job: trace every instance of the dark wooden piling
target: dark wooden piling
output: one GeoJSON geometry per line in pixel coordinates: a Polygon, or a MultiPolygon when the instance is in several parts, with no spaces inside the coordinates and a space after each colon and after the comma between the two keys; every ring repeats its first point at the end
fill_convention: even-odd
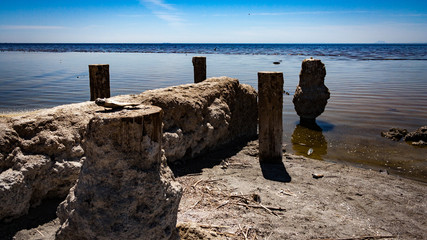
{"type": "Polygon", "coordinates": [[[282,121],[283,93],[283,85],[284,81],[282,72],[258,72],[258,84],[259,100],[258,104],[259,132],[259,156],[260,162],[267,163],[282,163],[282,134],[283,130],[282,121]]]}
{"type": "Polygon", "coordinates": [[[196,56],[192,58],[192,61],[194,69],[194,83],[198,83],[204,81],[206,78],[206,57],[200,56],[196,56]]]}
{"type": "Polygon", "coordinates": [[[110,96],[110,84],[109,65],[107,64],[94,64],[89,66],[90,90],[90,100],[94,102],[96,98],[109,98],[110,96]]]}

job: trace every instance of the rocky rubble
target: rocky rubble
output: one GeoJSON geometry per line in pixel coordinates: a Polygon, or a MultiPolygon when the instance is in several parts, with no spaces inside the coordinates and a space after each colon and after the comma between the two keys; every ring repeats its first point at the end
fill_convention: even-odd
{"type": "MultiPolygon", "coordinates": [[[[81,166],[85,159],[85,153],[81,145],[86,133],[86,127],[90,119],[109,110],[98,106],[93,101],[75,104],[65,105],[49,109],[41,110],[18,116],[0,118],[0,201],[5,204],[0,204],[0,220],[7,220],[17,217],[26,213],[30,206],[36,206],[43,199],[49,197],[65,197],[77,178],[81,166]]],[[[163,125],[163,148],[169,163],[176,163],[186,158],[192,158],[215,147],[240,138],[250,138],[256,136],[257,126],[257,93],[252,87],[242,84],[236,79],[225,77],[207,79],[199,84],[190,84],[148,91],[137,95],[124,95],[111,98],[116,101],[149,104],[161,107],[164,111],[163,125]]]]}
{"type": "Polygon", "coordinates": [[[405,135],[404,140],[407,141],[418,142],[422,141],[423,142],[427,142],[427,126],[422,126],[424,127],[421,127],[415,131],[413,132],[411,132],[405,135]]]}
{"type": "Polygon", "coordinates": [[[403,141],[411,142],[412,145],[417,146],[426,146],[427,144],[427,126],[423,126],[413,132],[409,132],[405,129],[397,128],[392,128],[387,131],[385,131],[381,132],[381,136],[388,138],[394,141],[398,141],[403,138],[405,140],[403,141]]]}
{"type": "Polygon", "coordinates": [[[406,129],[396,128],[392,128],[387,131],[385,131],[381,132],[381,136],[388,138],[394,141],[398,141],[402,139],[408,132],[406,129]]]}

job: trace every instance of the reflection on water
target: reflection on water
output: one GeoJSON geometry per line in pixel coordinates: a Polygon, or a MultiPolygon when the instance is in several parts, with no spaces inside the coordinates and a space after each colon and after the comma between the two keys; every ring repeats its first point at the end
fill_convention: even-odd
{"type": "Polygon", "coordinates": [[[327,155],[327,149],[328,145],[326,140],[322,132],[322,128],[315,122],[308,124],[298,124],[295,129],[291,137],[292,147],[294,152],[300,155],[308,156],[311,158],[322,160],[322,156],[327,155]]]}

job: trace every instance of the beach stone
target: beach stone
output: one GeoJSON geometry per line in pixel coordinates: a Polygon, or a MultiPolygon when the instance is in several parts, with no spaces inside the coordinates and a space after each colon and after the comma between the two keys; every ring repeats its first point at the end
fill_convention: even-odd
{"type": "Polygon", "coordinates": [[[416,130],[417,131],[411,132],[409,133],[404,136],[404,140],[407,141],[417,142],[422,141],[427,142],[427,126],[423,126],[416,130]]]}
{"type": "MultiPolygon", "coordinates": [[[[0,220],[16,218],[27,213],[29,207],[35,207],[44,199],[49,197],[60,198],[65,198],[78,177],[81,166],[87,156],[82,144],[90,119],[106,112],[113,112],[97,105],[93,102],[88,101],[82,103],[70,104],[7,117],[0,117],[0,202],[5,203],[0,205],[0,220]],[[37,167],[25,167],[28,162],[37,162],[37,167]]],[[[109,99],[113,101],[129,103],[155,105],[161,107],[164,111],[163,124],[163,148],[169,164],[174,164],[180,162],[184,159],[190,159],[212,150],[217,147],[236,141],[255,138],[257,134],[257,91],[249,85],[242,84],[236,79],[225,77],[209,78],[199,84],[189,84],[147,91],[140,94],[116,96],[109,99]]]]}
{"type": "Polygon", "coordinates": [[[86,153],[86,159],[83,164],[77,183],[71,190],[65,201],[58,208],[57,214],[60,220],[61,226],[56,235],[56,239],[177,239],[178,234],[176,228],[177,213],[182,190],[162,156],[162,118],[163,112],[159,107],[151,106],[142,106],[138,109],[118,111],[99,115],[90,120],[83,146],[86,153]]]}
{"type": "Polygon", "coordinates": [[[296,89],[293,100],[295,110],[300,117],[302,124],[306,123],[313,123],[318,116],[323,112],[326,106],[327,101],[330,97],[329,89],[325,86],[324,81],[326,75],[326,71],[325,66],[320,60],[316,59],[305,59],[302,63],[302,68],[299,77],[300,77],[299,84],[296,89]]]}
{"type": "Polygon", "coordinates": [[[381,132],[381,136],[384,137],[388,138],[394,141],[398,141],[404,137],[408,134],[408,131],[406,129],[396,128],[391,128],[387,131],[381,132]]]}

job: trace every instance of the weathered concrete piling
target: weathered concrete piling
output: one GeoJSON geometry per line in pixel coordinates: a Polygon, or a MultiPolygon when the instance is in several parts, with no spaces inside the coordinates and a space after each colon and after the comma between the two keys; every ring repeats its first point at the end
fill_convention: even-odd
{"type": "Polygon", "coordinates": [[[86,139],[84,145],[86,156],[77,183],[71,190],[65,201],[58,208],[57,214],[61,222],[61,227],[57,233],[57,239],[174,239],[176,235],[176,224],[178,207],[181,196],[181,189],[179,185],[173,178],[172,173],[166,164],[161,150],[162,136],[162,111],[160,107],[140,105],[140,109],[128,110],[102,114],[91,119],[88,125],[86,139]]]}
{"type": "Polygon", "coordinates": [[[283,87],[284,81],[282,72],[258,72],[258,84],[259,100],[258,104],[259,132],[259,156],[260,162],[271,163],[281,163],[282,159],[282,134],[283,130],[282,121],[283,93],[283,87]]]}
{"type": "Polygon", "coordinates": [[[293,100],[294,106],[297,113],[300,117],[300,121],[302,125],[315,125],[315,118],[319,116],[324,111],[327,101],[330,97],[329,89],[324,85],[324,80],[326,75],[326,71],[325,66],[320,60],[316,59],[305,59],[302,63],[302,67],[299,77],[300,75],[299,85],[297,86],[293,100]]]}
{"type": "Polygon", "coordinates": [[[109,65],[107,64],[96,64],[92,65],[89,65],[90,90],[90,101],[95,101],[95,99],[100,98],[109,98],[110,96],[110,84],[109,65]]]}
{"type": "Polygon", "coordinates": [[[206,78],[206,57],[200,56],[196,56],[192,58],[192,61],[194,69],[194,83],[198,83],[204,81],[206,78]]]}

